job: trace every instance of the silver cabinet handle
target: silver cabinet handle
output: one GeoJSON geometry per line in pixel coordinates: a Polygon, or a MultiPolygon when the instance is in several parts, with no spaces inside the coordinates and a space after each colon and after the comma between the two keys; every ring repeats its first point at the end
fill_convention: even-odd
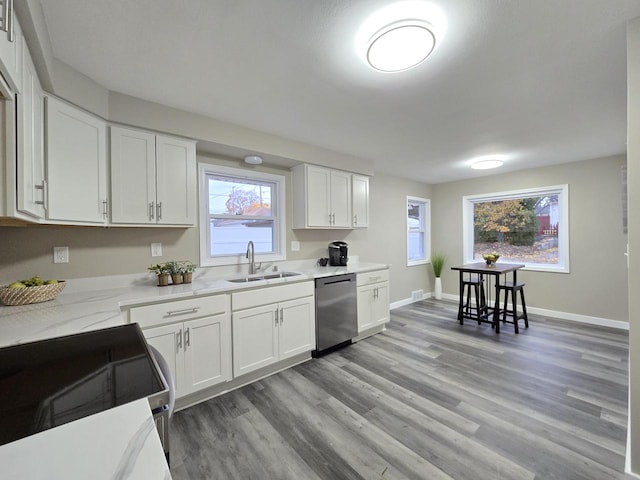
{"type": "Polygon", "coordinates": [[[149,219],[150,221],[154,220],[154,208],[155,202],[150,202],[149,205],[149,219]]]}
{"type": "Polygon", "coordinates": [[[162,219],[162,202],[158,202],[157,205],[157,210],[156,208],[157,214],[157,219],[158,221],[162,219]]]}
{"type": "Polygon", "coordinates": [[[358,223],[358,217],[356,213],[354,216],[354,225],[357,225],[358,223]]]}
{"type": "Polygon", "coordinates": [[[177,336],[177,351],[178,351],[182,349],[182,329],[180,329],[177,336]]]}
{"type": "Polygon", "coordinates": [[[277,326],[279,322],[279,311],[276,307],[275,314],[275,326],[277,326]]]}
{"type": "Polygon", "coordinates": [[[42,190],[42,200],[40,201],[35,201],[35,204],[43,206],[46,211],[47,209],[47,201],[48,195],[47,184],[46,180],[43,179],[41,185],[35,185],[34,188],[38,190],[42,190]]]}
{"type": "Polygon", "coordinates": [[[178,310],[168,311],[166,313],[167,316],[176,316],[183,315],[191,313],[197,313],[201,307],[194,307],[192,308],[178,310]]]}
{"type": "Polygon", "coordinates": [[[13,20],[14,8],[14,1],[12,0],[7,0],[9,4],[8,15],[7,20],[9,39],[9,41],[13,43],[15,38],[14,31],[14,24],[13,20]]]}
{"type": "Polygon", "coordinates": [[[8,38],[10,42],[14,41],[13,13],[13,0],[3,0],[2,18],[3,22],[2,29],[4,31],[8,34],[8,38]]]}
{"type": "Polygon", "coordinates": [[[108,215],[108,202],[105,198],[102,203],[103,207],[103,218],[105,218],[106,219],[108,215]]]}
{"type": "Polygon", "coordinates": [[[190,330],[188,327],[185,331],[184,338],[184,349],[186,353],[186,351],[188,346],[190,346],[190,330]]]}
{"type": "Polygon", "coordinates": [[[282,325],[284,320],[284,316],[283,309],[282,307],[280,310],[280,325],[282,325]]]}

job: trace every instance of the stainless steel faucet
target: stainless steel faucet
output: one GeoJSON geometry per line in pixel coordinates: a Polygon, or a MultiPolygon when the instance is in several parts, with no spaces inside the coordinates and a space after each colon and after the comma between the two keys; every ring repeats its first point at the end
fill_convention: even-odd
{"type": "Polygon", "coordinates": [[[249,261],[249,274],[256,274],[255,259],[254,245],[252,241],[249,241],[247,246],[246,257],[249,261]]]}

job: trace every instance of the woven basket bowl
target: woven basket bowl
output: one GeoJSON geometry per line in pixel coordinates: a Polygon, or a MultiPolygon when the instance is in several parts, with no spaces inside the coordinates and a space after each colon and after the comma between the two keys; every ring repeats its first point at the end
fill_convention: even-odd
{"type": "Polygon", "coordinates": [[[0,288],[0,301],[5,305],[11,306],[24,305],[43,302],[53,300],[65,288],[65,281],[60,281],[56,284],[18,288],[19,289],[4,287],[0,288]]]}

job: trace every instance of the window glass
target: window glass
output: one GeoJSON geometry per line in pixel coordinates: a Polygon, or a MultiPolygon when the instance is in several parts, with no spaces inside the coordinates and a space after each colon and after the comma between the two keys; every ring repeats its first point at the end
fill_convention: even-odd
{"type": "Polygon", "coordinates": [[[430,219],[429,200],[415,197],[407,197],[407,266],[427,263],[428,259],[429,245],[429,225],[430,219]]]}
{"type": "Polygon", "coordinates": [[[529,269],[560,271],[568,271],[568,186],[561,186],[464,197],[466,215],[464,220],[465,262],[483,261],[482,254],[496,252],[500,255],[500,262],[517,263],[525,264],[529,269]]]}
{"type": "Polygon", "coordinates": [[[283,209],[284,178],[280,176],[210,165],[201,165],[202,204],[205,211],[201,221],[201,261],[204,265],[227,264],[238,263],[238,259],[246,254],[248,242],[253,241],[256,256],[261,255],[261,260],[284,259],[284,223],[279,214],[283,209]]]}

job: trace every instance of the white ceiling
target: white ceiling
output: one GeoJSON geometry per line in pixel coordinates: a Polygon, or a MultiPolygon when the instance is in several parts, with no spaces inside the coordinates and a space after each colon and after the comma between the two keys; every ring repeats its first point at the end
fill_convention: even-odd
{"type": "Polygon", "coordinates": [[[434,0],[446,16],[446,33],[429,59],[414,70],[393,74],[378,73],[365,64],[353,46],[362,22],[390,1],[376,0],[41,0],[54,55],[106,88],[247,127],[375,161],[375,170],[435,184],[485,174],[467,168],[469,158],[498,152],[509,157],[500,172],[626,153],[626,21],[640,16],[640,0],[434,0]]]}

